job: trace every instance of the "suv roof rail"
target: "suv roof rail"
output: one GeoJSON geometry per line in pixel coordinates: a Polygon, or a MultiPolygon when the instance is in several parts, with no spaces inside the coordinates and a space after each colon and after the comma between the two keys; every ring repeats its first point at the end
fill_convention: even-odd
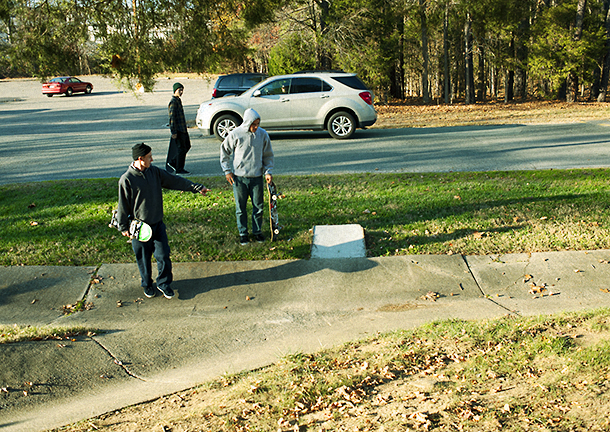
{"type": "Polygon", "coordinates": [[[295,74],[316,73],[345,73],[345,71],[341,70],[305,70],[301,71],[295,72],[295,74]]]}

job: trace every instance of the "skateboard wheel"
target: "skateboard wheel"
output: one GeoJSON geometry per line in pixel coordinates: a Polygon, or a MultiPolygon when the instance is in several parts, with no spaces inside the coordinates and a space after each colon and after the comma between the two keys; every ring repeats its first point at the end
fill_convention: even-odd
{"type": "Polygon", "coordinates": [[[277,195],[272,195],[271,199],[272,197],[272,200],[277,200],[277,195]]]}
{"type": "Polygon", "coordinates": [[[279,234],[279,230],[277,228],[275,231],[274,229],[274,234],[277,234],[275,235],[279,234]]]}

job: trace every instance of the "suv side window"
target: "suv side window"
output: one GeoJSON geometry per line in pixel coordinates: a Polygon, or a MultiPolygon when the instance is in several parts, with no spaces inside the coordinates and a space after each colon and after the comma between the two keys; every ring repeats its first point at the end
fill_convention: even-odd
{"type": "Polygon", "coordinates": [[[286,94],[290,92],[290,79],[280,79],[271,82],[260,89],[261,95],[266,96],[271,95],[275,95],[286,94]]]}
{"type": "Polygon", "coordinates": [[[292,81],[291,92],[292,94],[299,93],[308,93],[325,91],[329,91],[331,88],[327,83],[317,78],[294,78],[292,81]]]}
{"type": "Polygon", "coordinates": [[[245,76],[244,79],[244,87],[246,87],[250,88],[256,84],[257,84],[265,79],[265,76],[261,75],[257,76],[256,75],[252,76],[245,76]]]}

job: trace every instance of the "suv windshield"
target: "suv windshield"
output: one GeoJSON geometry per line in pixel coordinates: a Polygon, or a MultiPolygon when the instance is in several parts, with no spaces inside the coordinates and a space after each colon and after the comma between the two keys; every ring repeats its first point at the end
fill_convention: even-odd
{"type": "Polygon", "coordinates": [[[365,85],[358,77],[359,76],[333,76],[332,78],[337,81],[351,88],[358,90],[368,90],[368,89],[365,85]]]}

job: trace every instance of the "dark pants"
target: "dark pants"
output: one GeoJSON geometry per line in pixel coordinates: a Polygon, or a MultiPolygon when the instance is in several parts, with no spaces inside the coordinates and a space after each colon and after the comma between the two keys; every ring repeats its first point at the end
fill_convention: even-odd
{"type": "Polygon", "coordinates": [[[151,239],[146,242],[141,242],[136,239],[132,239],[132,247],[135,254],[137,263],[141,277],[141,287],[152,286],[152,271],[151,260],[153,253],[157,263],[158,270],[157,285],[159,287],[170,286],[173,280],[172,271],[172,264],[170,258],[170,249],[166,232],[166,227],[163,221],[151,226],[153,233],[151,239]]]}
{"type": "Polygon", "coordinates": [[[264,184],[262,176],[252,178],[235,176],[233,188],[236,207],[236,217],[238,230],[240,236],[248,235],[248,226],[247,203],[249,197],[252,202],[253,207],[252,218],[252,231],[254,236],[262,233],[262,224],[264,207],[263,190],[264,184]]]}
{"type": "Polygon", "coordinates": [[[187,132],[178,132],[176,138],[170,138],[167,158],[166,163],[166,170],[172,174],[179,173],[184,170],[186,156],[191,147],[190,138],[187,132]]]}

